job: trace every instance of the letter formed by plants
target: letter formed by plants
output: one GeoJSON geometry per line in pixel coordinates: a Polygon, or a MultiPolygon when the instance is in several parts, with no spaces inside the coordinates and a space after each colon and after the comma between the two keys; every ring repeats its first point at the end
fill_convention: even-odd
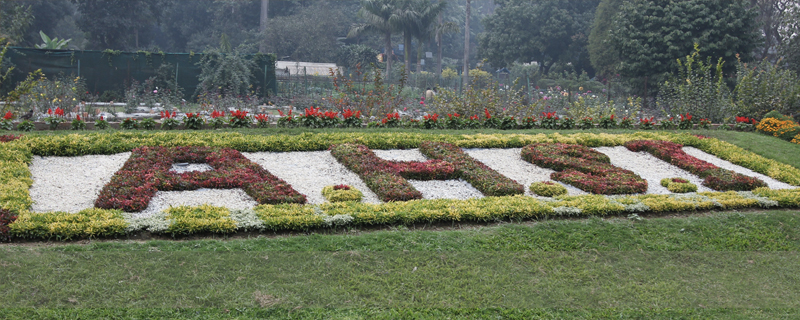
{"type": "Polygon", "coordinates": [[[241,188],[260,204],[299,203],[306,203],[306,197],[295,190],[284,181],[274,176],[262,167],[246,158],[238,151],[227,148],[201,147],[140,147],[133,150],[131,157],[103,188],[95,202],[95,207],[106,209],[118,209],[129,212],[137,212],[146,209],[151,199],[157,191],[169,191],[196,190],[201,188],[224,189],[241,188]],[[181,173],[169,172],[175,162],[208,163],[214,170],[202,172],[189,172],[181,173]]]}
{"type": "Polygon", "coordinates": [[[453,164],[455,169],[456,177],[461,178],[468,182],[486,196],[496,196],[519,195],[524,193],[524,186],[513,180],[501,174],[463,152],[461,148],[451,144],[439,142],[423,142],[420,146],[420,151],[429,158],[443,160],[453,164]]]}
{"type": "Polygon", "coordinates": [[[465,154],[461,149],[451,144],[432,142],[423,142],[420,147],[420,151],[426,156],[433,159],[424,162],[412,161],[390,161],[379,158],[367,147],[362,145],[348,144],[336,145],[331,148],[332,155],[347,168],[360,176],[371,190],[377,194],[383,201],[405,201],[422,198],[421,193],[412,186],[406,179],[424,180],[444,180],[462,178],[487,196],[500,196],[524,193],[524,187],[515,181],[503,176],[482,163],[465,154]]]}
{"type": "Polygon", "coordinates": [[[411,161],[390,161],[377,157],[367,146],[354,144],[333,145],[330,150],[333,157],[350,170],[357,174],[382,201],[405,201],[417,199],[422,199],[422,194],[405,179],[428,180],[439,180],[454,179],[456,175],[454,166],[447,162],[439,160],[431,160],[423,162],[411,161]]]}
{"type": "Polygon", "coordinates": [[[588,192],[607,195],[644,193],[647,189],[647,181],[631,171],[616,167],[611,164],[608,156],[584,146],[579,145],[556,143],[539,143],[524,147],[521,154],[523,159],[541,167],[552,169],[558,171],[551,174],[551,179],[566,183],[588,192]]]}
{"type": "Polygon", "coordinates": [[[625,147],[632,151],[637,152],[643,151],[651,154],[657,158],[683,169],[704,179],[702,184],[714,190],[721,191],[747,191],[755,189],[759,187],[767,187],[766,183],[759,179],[747,176],[728,170],[720,168],[712,164],[686,154],[682,149],[683,145],[667,141],[640,140],[625,142],[625,147]]]}

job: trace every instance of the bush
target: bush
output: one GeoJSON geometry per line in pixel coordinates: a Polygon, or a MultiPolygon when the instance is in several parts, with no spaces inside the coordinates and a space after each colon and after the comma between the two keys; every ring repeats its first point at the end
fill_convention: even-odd
{"type": "Polygon", "coordinates": [[[18,217],[10,211],[5,209],[0,208],[0,242],[6,242],[10,241],[10,226],[18,217]]]}
{"type": "Polygon", "coordinates": [[[660,181],[660,184],[665,187],[671,192],[676,193],[682,193],[697,192],[697,186],[691,183],[687,180],[680,178],[665,178],[660,181]]]}
{"type": "Polygon", "coordinates": [[[185,118],[183,118],[184,127],[187,129],[194,130],[198,130],[202,129],[203,125],[205,124],[205,120],[198,114],[194,113],[187,113],[185,118]]]}
{"type": "Polygon", "coordinates": [[[548,197],[553,197],[562,195],[566,195],[568,191],[565,187],[559,184],[548,181],[542,182],[536,182],[532,184],[529,188],[533,193],[539,196],[548,197]]]}
{"type": "Polygon", "coordinates": [[[19,131],[26,132],[30,132],[34,130],[35,126],[33,122],[29,120],[25,120],[19,123],[18,122],[17,129],[19,131]]]}
{"type": "Polygon", "coordinates": [[[322,189],[322,193],[325,198],[330,202],[338,202],[351,201],[360,202],[363,196],[362,192],[355,188],[351,186],[345,185],[338,185],[334,186],[327,186],[322,189]]]}
{"type": "Polygon", "coordinates": [[[16,221],[10,225],[11,233],[14,237],[65,240],[84,238],[110,237],[124,235],[128,226],[120,210],[105,210],[92,208],[75,213],[56,212],[52,213],[26,213],[20,214],[16,221]]]}
{"type": "Polygon", "coordinates": [[[173,235],[188,235],[200,233],[233,233],[236,229],[236,224],[230,217],[230,213],[229,209],[220,207],[215,207],[208,205],[202,205],[198,207],[190,207],[186,206],[172,207],[166,210],[167,219],[172,220],[166,232],[173,235]]]}
{"type": "Polygon", "coordinates": [[[137,129],[139,125],[137,120],[132,118],[126,118],[121,122],[120,127],[121,129],[128,130],[133,130],[137,129]]]}
{"type": "Polygon", "coordinates": [[[86,123],[82,120],[79,118],[75,119],[71,122],[71,130],[79,131],[81,130],[85,130],[86,128],[86,123]]]}
{"type": "Polygon", "coordinates": [[[22,137],[22,135],[0,135],[0,142],[8,142],[16,140],[22,137]]]}
{"type": "Polygon", "coordinates": [[[101,118],[96,120],[95,123],[95,130],[103,130],[108,129],[110,125],[109,125],[108,121],[107,121],[101,117],[101,118]]]}
{"type": "Polygon", "coordinates": [[[154,130],[157,124],[154,119],[150,118],[145,118],[139,122],[139,125],[142,129],[147,130],[154,130]]]}

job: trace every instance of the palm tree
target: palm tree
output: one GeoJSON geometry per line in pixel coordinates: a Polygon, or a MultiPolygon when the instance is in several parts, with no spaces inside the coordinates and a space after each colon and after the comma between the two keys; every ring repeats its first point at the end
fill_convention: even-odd
{"type": "Polygon", "coordinates": [[[348,33],[348,37],[356,37],[365,33],[374,33],[383,35],[384,39],[384,45],[386,56],[386,79],[390,79],[393,59],[391,37],[398,29],[396,24],[397,16],[398,0],[364,0],[358,15],[366,22],[352,27],[348,33]]]}
{"type": "Polygon", "coordinates": [[[415,30],[414,36],[419,40],[417,65],[417,71],[419,72],[421,68],[420,61],[425,42],[435,39],[439,50],[437,66],[438,64],[437,76],[441,70],[441,35],[445,33],[452,33],[460,30],[457,24],[448,21],[443,23],[442,18],[442,14],[446,8],[448,2],[440,0],[435,4],[430,3],[430,0],[416,0],[419,16],[417,24],[419,30],[415,30]]]}
{"type": "MultiPolygon", "coordinates": [[[[440,1],[434,4],[429,0],[408,0],[402,2],[402,6],[398,7],[391,22],[403,31],[404,47],[404,61],[406,70],[410,70],[410,66],[411,56],[410,52],[412,39],[415,38],[419,40],[418,51],[422,46],[422,42],[429,40],[432,36],[432,31],[431,29],[438,15],[443,12],[446,7],[446,2],[440,1]]],[[[417,69],[419,70],[419,64],[417,69]]]]}

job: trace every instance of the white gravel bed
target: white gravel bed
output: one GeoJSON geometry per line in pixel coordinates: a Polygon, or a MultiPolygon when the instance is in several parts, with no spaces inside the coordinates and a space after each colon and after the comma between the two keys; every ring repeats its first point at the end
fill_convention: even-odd
{"type": "Polygon", "coordinates": [[[144,218],[172,207],[183,206],[198,206],[206,204],[219,207],[225,207],[234,210],[252,209],[259,204],[241,189],[200,189],[191,191],[159,191],[151,200],[147,208],[143,211],[133,214],[133,218],[144,218]]]}
{"type": "Polygon", "coordinates": [[[363,202],[372,203],[380,203],[379,199],[356,174],[348,170],[342,165],[327,151],[318,151],[314,152],[279,152],[241,153],[246,157],[262,166],[274,175],[287,182],[296,190],[302,194],[306,195],[309,204],[320,204],[326,201],[322,195],[321,191],[323,187],[331,185],[347,184],[355,187],[363,193],[363,202]]]}
{"type": "Polygon", "coordinates": [[[430,181],[408,180],[411,185],[421,193],[424,199],[455,199],[464,200],[472,198],[484,198],[483,194],[469,183],[461,178],[457,180],[436,180],[430,181]]]}
{"type": "Polygon", "coordinates": [[[611,164],[617,167],[632,171],[637,174],[648,182],[647,194],[670,194],[671,192],[659,184],[661,180],[667,178],[683,178],[698,186],[698,192],[715,191],[702,185],[703,179],[696,176],[691,173],[657,158],[646,152],[633,152],[621,145],[616,147],[601,147],[593,149],[606,155],[610,158],[611,164]]]}
{"type": "Polygon", "coordinates": [[[112,155],[91,155],[76,157],[44,157],[34,156],[29,167],[31,172],[34,183],[30,189],[30,195],[33,201],[32,212],[47,212],[58,211],[75,213],[85,209],[94,207],[94,203],[102,188],[109,182],[111,178],[127,161],[131,154],[130,152],[112,155]]]}
{"type": "Polygon", "coordinates": [[[708,162],[721,168],[726,169],[748,176],[760,179],[766,183],[770,189],[794,189],[795,187],[767,176],[719,158],[694,147],[684,147],[683,151],[692,156],[701,160],[708,162]]]}
{"type": "MultiPolygon", "coordinates": [[[[511,148],[509,149],[464,149],[465,153],[493,169],[499,173],[516,181],[525,187],[525,194],[531,196],[537,196],[529,190],[529,186],[534,182],[547,181],[552,181],[549,176],[556,171],[539,167],[524,160],[521,155],[522,148],[511,148]]],[[[569,195],[583,195],[588,193],[570,185],[554,181],[566,187],[569,195]]]]}
{"type": "Polygon", "coordinates": [[[396,149],[394,150],[373,150],[373,153],[380,158],[391,161],[422,161],[422,162],[430,160],[422,154],[418,149],[406,149],[404,150],[396,149]]]}
{"type": "Polygon", "coordinates": [[[207,164],[203,163],[189,163],[184,165],[178,164],[173,164],[169,172],[180,173],[191,172],[195,171],[202,172],[209,171],[213,170],[213,167],[207,164]]]}

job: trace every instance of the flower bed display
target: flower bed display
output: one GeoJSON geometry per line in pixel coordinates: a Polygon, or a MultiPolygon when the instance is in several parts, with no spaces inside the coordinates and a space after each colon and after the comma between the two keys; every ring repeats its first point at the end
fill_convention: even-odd
{"type": "Polygon", "coordinates": [[[383,201],[406,201],[416,199],[422,199],[422,194],[411,185],[406,179],[425,180],[441,180],[452,179],[456,177],[454,164],[439,160],[431,160],[423,162],[409,161],[389,161],[376,156],[367,146],[352,144],[332,145],[331,150],[331,155],[350,170],[357,174],[374,193],[383,201]]]}
{"type": "Polygon", "coordinates": [[[660,181],[660,184],[671,192],[676,193],[682,193],[697,192],[697,186],[685,179],[681,178],[665,178],[660,181]]]}
{"type": "Polygon", "coordinates": [[[569,192],[564,186],[550,181],[534,182],[529,188],[533,193],[539,196],[547,197],[551,197],[565,195],[569,192]]]}
{"type": "Polygon", "coordinates": [[[524,194],[524,186],[509,178],[504,176],[477,160],[464,153],[462,149],[452,144],[437,142],[423,142],[419,148],[420,152],[430,158],[443,160],[453,164],[455,168],[457,177],[461,178],[468,182],[486,196],[500,196],[524,194]]]}
{"type": "Polygon", "coordinates": [[[107,209],[118,209],[129,212],[143,211],[157,191],[196,190],[202,188],[226,189],[241,188],[258,202],[262,204],[293,203],[305,203],[306,199],[285,182],[274,176],[257,164],[252,162],[233,149],[204,147],[140,147],[132,151],[131,157],[102,190],[95,203],[95,207],[107,209]],[[213,171],[176,173],[169,171],[176,162],[199,163],[206,163],[213,167],[213,171]]]}
{"type": "Polygon", "coordinates": [[[393,224],[534,219],[554,217],[624,215],[631,213],[655,213],[698,210],[771,207],[800,208],[800,189],[778,190],[759,188],[749,192],[705,192],[682,195],[641,195],[608,197],[599,195],[561,196],[544,200],[520,195],[463,200],[422,200],[391,202],[379,204],[348,202],[313,205],[290,204],[260,205],[251,210],[232,210],[209,206],[189,207],[178,214],[163,212],[143,220],[120,210],[89,209],[76,213],[50,212],[32,214],[29,190],[33,182],[28,167],[33,154],[40,156],[76,156],[92,154],[114,154],[140,148],[173,148],[176,144],[210,146],[189,148],[230,148],[241,151],[310,151],[325,150],[333,143],[357,142],[369,148],[381,149],[414,148],[422,146],[425,141],[443,141],[462,148],[517,148],[536,143],[554,143],[579,144],[588,147],[623,145],[627,142],[639,140],[665,140],[695,147],[721,158],[795,186],[800,185],[800,169],[765,158],[722,141],[683,134],[659,133],[640,133],[619,135],[582,133],[569,135],[553,134],[524,135],[514,134],[443,135],[411,133],[326,133],[285,136],[244,135],[239,133],[115,132],[50,136],[26,135],[17,140],[0,144],[0,209],[8,210],[19,218],[9,226],[11,238],[44,239],[70,239],[124,236],[143,231],[165,234],[218,233],[266,230],[303,230],[341,226],[367,226],[393,224]],[[179,216],[192,217],[183,224],[176,224],[179,216]],[[208,224],[206,218],[217,222],[208,224]]]}
{"type": "Polygon", "coordinates": [[[597,194],[611,195],[616,194],[627,194],[644,193],[647,189],[647,182],[631,171],[619,168],[611,165],[608,156],[584,146],[578,145],[557,143],[553,144],[541,143],[524,147],[522,151],[523,159],[536,165],[558,171],[551,174],[551,179],[564,182],[585,191],[597,194]]]}
{"type": "Polygon", "coordinates": [[[751,190],[761,187],[766,187],[766,183],[759,179],[736,173],[732,171],[720,168],[712,164],[686,154],[682,149],[683,145],[676,143],[667,141],[647,140],[638,140],[625,143],[625,147],[634,152],[645,151],[660,159],[692,173],[704,179],[703,185],[715,190],[722,191],[727,191],[731,190],[740,191],[751,190]]]}

